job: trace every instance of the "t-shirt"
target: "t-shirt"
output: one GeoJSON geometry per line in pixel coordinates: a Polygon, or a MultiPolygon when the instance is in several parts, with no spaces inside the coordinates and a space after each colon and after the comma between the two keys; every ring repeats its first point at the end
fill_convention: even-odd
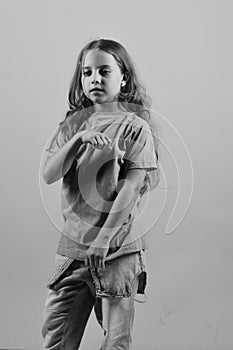
{"type": "Polygon", "coordinates": [[[109,260],[118,256],[146,248],[145,236],[134,224],[134,220],[140,210],[140,203],[144,194],[152,189],[156,176],[157,165],[153,139],[149,125],[146,121],[133,113],[124,112],[108,113],[98,112],[84,117],[80,112],[76,112],[60,123],[46,151],[48,157],[55,153],[79,131],[91,129],[105,133],[112,141],[109,148],[100,149],[88,143],[82,144],[78,151],[70,168],[62,179],[61,198],[61,206],[64,224],[57,252],[60,254],[83,260],[85,256],[85,252],[98,235],[111,209],[113,202],[117,195],[117,183],[125,178],[126,173],[129,169],[138,168],[146,169],[146,176],[131,213],[111,240],[107,258],[109,260]]]}

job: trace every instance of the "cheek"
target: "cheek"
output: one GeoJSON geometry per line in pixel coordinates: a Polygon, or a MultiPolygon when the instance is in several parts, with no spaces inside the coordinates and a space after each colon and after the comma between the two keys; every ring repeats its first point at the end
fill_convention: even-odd
{"type": "Polygon", "coordinates": [[[82,89],[85,91],[86,91],[87,83],[87,79],[83,78],[81,80],[82,89]]]}
{"type": "Polygon", "coordinates": [[[117,79],[116,78],[115,85],[115,90],[118,92],[120,92],[121,88],[121,80],[117,79]]]}
{"type": "Polygon", "coordinates": [[[121,87],[121,83],[122,79],[121,76],[117,75],[115,79],[115,83],[117,87],[118,85],[119,90],[121,87]]]}

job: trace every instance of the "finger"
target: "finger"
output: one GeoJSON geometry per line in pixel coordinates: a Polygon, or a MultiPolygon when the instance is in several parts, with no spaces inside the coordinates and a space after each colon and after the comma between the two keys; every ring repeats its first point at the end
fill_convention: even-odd
{"type": "Polygon", "coordinates": [[[85,257],[85,266],[89,266],[89,262],[88,257],[85,257]]]}
{"type": "Polygon", "coordinates": [[[104,263],[105,259],[103,257],[99,257],[98,262],[98,267],[101,268],[105,268],[105,261],[104,263]]]}
{"type": "Polygon", "coordinates": [[[106,145],[110,143],[111,140],[109,139],[107,135],[102,134],[101,136],[102,140],[106,145]]]}
{"type": "Polygon", "coordinates": [[[100,135],[96,135],[95,140],[96,138],[97,144],[101,145],[105,144],[104,143],[100,135]]]}
{"type": "Polygon", "coordinates": [[[103,147],[101,148],[106,149],[108,148],[111,149],[111,140],[107,138],[103,137],[102,136],[103,145],[99,147],[103,147]]]}
{"type": "Polygon", "coordinates": [[[102,132],[97,132],[95,136],[102,137],[100,138],[109,142],[112,140],[108,137],[108,135],[102,132]]]}
{"type": "Polygon", "coordinates": [[[109,145],[108,144],[103,138],[101,141],[101,143],[99,143],[99,146],[103,148],[105,148],[109,145]]]}
{"type": "Polygon", "coordinates": [[[88,267],[92,266],[91,265],[91,260],[90,256],[87,255],[85,258],[85,265],[88,267]]]}
{"type": "Polygon", "coordinates": [[[111,148],[112,146],[112,140],[108,137],[105,138],[105,139],[107,143],[106,144],[108,148],[111,148]]]}
{"type": "Polygon", "coordinates": [[[106,143],[107,143],[107,145],[111,144],[112,142],[112,141],[108,136],[104,136],[106,137],[104,138],[106,143]]]}
{"type": "Polygon", "coordinates": [[[90,266],[91,268],[95,268],[96,266],[95,256],[93,255],[91,256],[90,257],[90,266]]]}
{"type": "Polygon", "coordinates": [[[104,270],[105,268],[105,258],[103,258],[101,262],[101,263],[102,266],[101,266],[104,270]]]}
{"type": "Polygon", "coordinates": [[[94,256],[94,260],[93,258],[94,262],[94,265],[97,269],[100,265],[100,262],[101,260],[99,256],[94,256]]]}
{"type": "Polygon", "coordinates": [[[95,147],[102,150],[109,148],[109,143],[102,141],[102,145],[101,143],[98,143],[95,147]]]}
{"type": "Polygon", "coordinates": [[[95,145],[93,146],[97,145],[97,142],[95,138],[93,137],[92,137],[89,142],[93,145],[95,145]]]}
{"type": "Polygon", "coordinates": [[[97,267],[100,268],[102,268],[103,264],[102,266],[102,259],[100,256],[98,259],[98,263],[97,267]]]}

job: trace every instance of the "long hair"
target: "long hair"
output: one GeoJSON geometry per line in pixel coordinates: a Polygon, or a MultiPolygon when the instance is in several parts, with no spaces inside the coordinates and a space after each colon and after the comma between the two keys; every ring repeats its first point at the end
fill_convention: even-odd
{"type": "MultiPolygon", "coordinates": [[[[119,43],[113,40],[107,39],[96,39],[85,45],[81,51],[78,57],[75,71],[71,81],[68,96],[68,101],[69,109],[66,114],[66,119],[74,113],[86,109],[90,110],[93,103],[84,93],[81,80],[82,76],[82,68],[86,53],[92,50],[101,50],[112,55],[115,59],[120,69],[126,83],[124,87],[122,87],[118,96],[118,102],[127,110],[134,113],[148,122],[151,130],[154,142],[154,146],[157,159],[158,161],[158,143],[157,128],[155,122],[152,121],[150,110],[151,105],[151,101],[144,87],[139,81],[135,66],[126,49],[119,43]]],[[[159,169],[157,172],[157,179],[156,183],[152,188],[156,186],[159,180],[159,169]]]]}

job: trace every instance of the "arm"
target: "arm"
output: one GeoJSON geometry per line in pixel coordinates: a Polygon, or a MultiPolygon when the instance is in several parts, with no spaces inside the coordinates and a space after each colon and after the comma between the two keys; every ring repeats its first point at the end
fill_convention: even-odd
{"type": "Polygon", "coordinates": [[[47,158],[43,166],[43,176],[44,180],[47,184],[51,184],[55,182],[64,176],[69,169],[74,159],[76,153],[80,147],[82,143],[81,140],[81,133],[77,133],[64,145],[53,155],[47,158]]]}
{"type": "MultiPolygon", "coordinates": [[[[85,130],[77,133],[65,144],[52,156],[48,157],[45,162],[43,168],[43,178],[47,184],[51,184],[55,182],[64,176],[70,168],[72,164],[78,150],[83,143],[89,143],[101,149],[109,145],[111,141],[108,136],[103,133],[92,130],[85,130]]],[[[79,157],[83,154],[80,152],[79,157]]]]}
{"type": "Polygon", "coordinates": [[[105,267],[105,260],[109,247],[110,242],[111,240],[128,217],[130,214],[133,208],[138,195],[143,183],[146,173],[146,169],[130,169],[127,173],[126,177],[124,181],[119,183],[119,187],[118,194],[112,205],[111,211],[106,220],[97,237],[89,249],[87,250],[85,262],[87,266],[94,267],[105,267]]]}

